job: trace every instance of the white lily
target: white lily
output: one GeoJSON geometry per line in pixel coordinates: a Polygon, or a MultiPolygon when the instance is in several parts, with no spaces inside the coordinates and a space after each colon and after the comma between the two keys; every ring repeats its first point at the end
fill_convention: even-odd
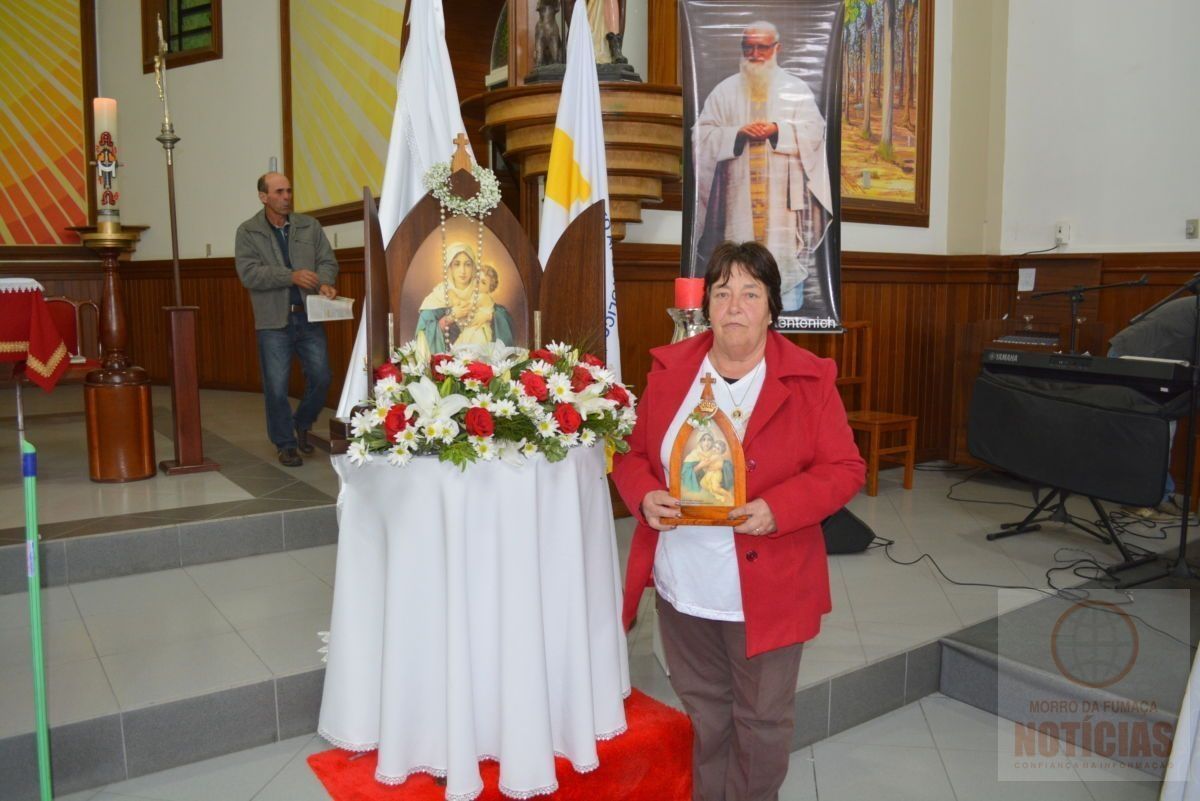
{"type": "Polygon", "coordinates": [[[618,405],[615,401],[602,397],[605,390],[599,385],[593,384],[574,396],[574,405],[585,420],[592,416],[613,409],[618,405]]]}
{"type": "Polygon", "coordinates": [[[436,384],[427,377],[423,377],[418,381],[408,384],[408,389],[418,413],[419,419],[436,420],[449,419],[464,409],[470,406],[470,400],[466,396],[455,393],[442,397],[436,384]]]}
{"type": "Polygon", "coordinates": [[[501,461],[516,467],[522,466],[526,460],[523,451],[527,444],[525,438],[515,442],[502,441],[498,443],[499,449],[498,455],[501,461]]]}

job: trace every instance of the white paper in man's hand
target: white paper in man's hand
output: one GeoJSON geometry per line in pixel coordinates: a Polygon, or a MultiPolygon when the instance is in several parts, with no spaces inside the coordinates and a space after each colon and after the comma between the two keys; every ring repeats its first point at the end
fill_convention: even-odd
{"type": "Polygon", "coordinates": [[[331,300],[319,294],[311,294],[306,297],[306,311],[309,322],[324,322],[338,320],[353,320],[353,299],[340,296],[331,300]]]}

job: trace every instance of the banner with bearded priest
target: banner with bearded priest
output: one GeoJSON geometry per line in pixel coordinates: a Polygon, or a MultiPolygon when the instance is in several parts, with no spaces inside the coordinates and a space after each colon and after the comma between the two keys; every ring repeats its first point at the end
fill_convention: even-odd
{"type": "Polygon", "coordinates": [[[770,250],[780,267],[783,311],[776,328],[785,331],[840,329],[840,229],[839,220],[840,128],[841,0],[683,0],[681,19],[685,130],[684,275],[703,276],[713,249],[723,241],[758,241],[770,250]]]}

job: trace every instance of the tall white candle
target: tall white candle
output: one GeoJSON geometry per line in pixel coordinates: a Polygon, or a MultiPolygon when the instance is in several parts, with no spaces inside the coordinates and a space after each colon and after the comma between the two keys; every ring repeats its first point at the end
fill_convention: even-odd
{"type": "Polygon", "coordinates": [[[119,195],[117,178],[118,166],[117,131],[117,102],[111,98],[95,98],[93,102],[95,147],[95,159],[97,167],[97,222],[99,226],[106,223],[120,225],[118,206],[119,195]]]}

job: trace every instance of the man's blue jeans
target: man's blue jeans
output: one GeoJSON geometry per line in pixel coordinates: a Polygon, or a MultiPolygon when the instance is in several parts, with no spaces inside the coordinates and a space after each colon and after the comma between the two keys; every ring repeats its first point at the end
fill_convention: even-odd
{"type": "Polygon", "coordinates": [[[268,436],[277,449],[293,448],[297,447],[296,430],[310,430],[323,406],[331,380],[327,351],[326,337],[323,325],[308,323],[305,313],[291,313],[287,327],[279,329],[261,329],[256,331],[265,404],[268,436]],[[288,394],[288,386],[293,354],[299,358],[304,378],[304,392],[300,403],[293,415],[288,394]]]}

